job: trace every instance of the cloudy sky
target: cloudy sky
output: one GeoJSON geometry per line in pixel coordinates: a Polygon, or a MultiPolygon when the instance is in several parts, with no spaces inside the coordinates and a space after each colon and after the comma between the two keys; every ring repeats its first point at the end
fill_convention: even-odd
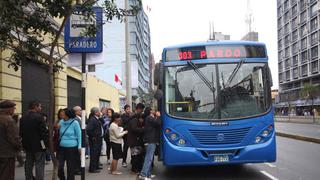
{"type": "MultiPolygon", "coordinates": [[[[167,46],[189,42],[200,41],[204,41],[208,40],[209,34],[209,22],[213,20],[215,31],[231,36],[231,40],[239,40],[246,34],[247,30],[245,20],[247,9],[247,0],[143,0],[144,8],[149,17],[150,28],[151,30],[151,49],[155,57],[156,62],[160,60],[162,49],[167,46]]],[[[266,43],[268,52],[270,65],[273,77],[274,85],[272,89],[278,89],[277,44],[277,15],[276,0],[251,0],[251,8],[254,16],[253,29],[259,33],[259,41],[266,43]]]]}

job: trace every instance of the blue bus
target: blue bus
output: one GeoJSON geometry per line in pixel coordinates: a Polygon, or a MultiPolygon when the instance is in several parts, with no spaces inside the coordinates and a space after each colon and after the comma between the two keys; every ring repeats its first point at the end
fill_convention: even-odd
{"type": "Polygon", "coordinates": [[[276,161],[276,143],[274,123],[274,114],[272,106],[271,92],[272,80],[268,62],[268,58],[265,44],[257,42],[235,41],[209,41],[207,42],[193,43],[180,45],[164,48],[161,62],[156,64],[154,81],[158,88],[156,95],[163,120],[161,133],[160,158],[166,166],[182,166],[257,163],[276,161]]]}

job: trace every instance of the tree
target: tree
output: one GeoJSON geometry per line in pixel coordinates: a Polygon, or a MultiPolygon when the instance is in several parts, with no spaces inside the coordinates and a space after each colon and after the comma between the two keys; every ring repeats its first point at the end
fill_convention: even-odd
{"type": "MultiPolygon", "coordinates": [[[[87,16],[92,16],[91,8],[98,0],[82,0],[80,4],[80,0],[18,0],[6,0],[0,2],[0,50],[10,50],[11,56],[1,59],[2,60],[9,62],[8,68],[13,68],[16,72],[24,61],[35,61],[47,65],[49,76],[50,87],[49,128],[49,133],[50,137],[49,148],[53,157],[54,171],[52,179],[55,179],[57,175],[57,161],[54,155],[53,150],[52,134],[55,115],[54,74],[63,69],[63,65],[62,61],[67,54],[63,49],[63,42],[61,39],[65,24],[75,8],[85,10],[87,16]],[[44,53],[44,50],[48,50],[49,54],[44,53]]],[[[124,22],[126,16],[135,16],[142,7],[141,0],[136,0],[135,4],[131,5],[129,9],[124,9],[118,8],[113,0],[104,0],[104,13],[108,22],[114,18],[124,22]]],[[[88,27],[85,33],[90,36],[90,35],[94,34],[99,24],[96,26],[93,25],[88,27]]]]}
{"type": "Polygon", "coordinates": [[[147,107],[152,107],[154,104],[154,91],[150,88],[149,88],[147,93],[145,93],[140,89],[138,88],[137,92],[138,94],[139,101],[145,105],[147,107]]]}
{"type": "Polygon", "coordinates": [[[320,85],[314,85],[310,83],[306,83],[300,93],[300,95],[308,100],[311,100],[312,104],[311,106],[313,113],[313,121],[315,124],[315,119],[314,104],[314,100],[317,96],[318,94],[319,96],[320,89],[320,85]]]}

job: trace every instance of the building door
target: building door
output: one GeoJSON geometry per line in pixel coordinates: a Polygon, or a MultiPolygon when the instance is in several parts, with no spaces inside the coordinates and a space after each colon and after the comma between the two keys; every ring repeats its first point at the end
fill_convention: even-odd
{"type": "Polygon", "coordinates": [[[69,108],[73,108],[75,106],[81,106],[82,104],[82,100],[81,93],[82,95],[81,88],[81,81],[76,79],[69,76],[68,75],[67,80],[68,102],[68,106],[69,108]]]}
{"type": "Polygon", "coordinates": [[[49,79],[49,75],[47,66],[36,63],[29,60],[24,60],[26,61],[22,61],[21,73],[22,77],[22,113],[24,114],[28,112],[28,106],[30,102],[35,100],[39,101],[42,105],[42,112],[48,115],[49,111],[49,100],[50,94],[49,79]]]}

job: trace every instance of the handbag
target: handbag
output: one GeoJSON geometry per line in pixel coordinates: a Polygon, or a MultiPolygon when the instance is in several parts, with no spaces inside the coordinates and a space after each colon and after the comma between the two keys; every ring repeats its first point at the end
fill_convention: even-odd
{"type": "Polygon", "coordinates": [[[60,143],[63,136],[71,125],[75,120],[73,120],[64,131],[57,141],[56,146],[56,151],[58,152],[60,149],[60,143]]]}

